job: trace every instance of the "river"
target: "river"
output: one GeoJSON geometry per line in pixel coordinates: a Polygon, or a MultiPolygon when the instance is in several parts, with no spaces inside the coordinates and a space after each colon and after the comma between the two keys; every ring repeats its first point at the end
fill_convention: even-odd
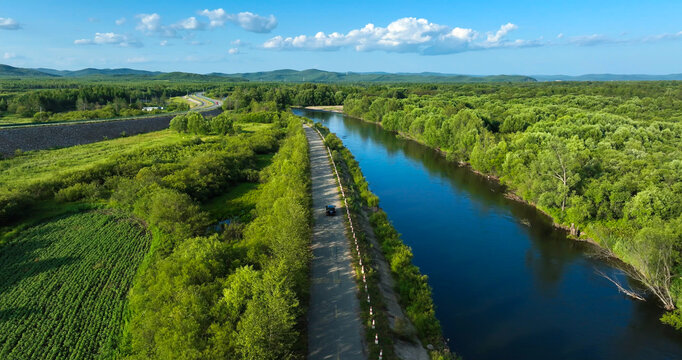
{"type": "Polygon", "coordinates": [[[596,257],[592,245],[566,239],[566,233],[554,228],[548,218],[530,206],[505,198],[503,188],[496,183],[448,161],[437,152],[415,142],[400,138],[376,125],[334,113],[298,109],[293,112],[322,123],[339,136],[358,161],[373,191],[406,244],[413,249],[415,263],[429,278],[438,317],[451,349],[468,360],[501,359],[682,359],[682,335],[658,320],[662,312],[654,300],[640,302],[624,296],[604,278],[597,274],[598,270],[627,282],[622,273],[608,263],[596,257]]]}

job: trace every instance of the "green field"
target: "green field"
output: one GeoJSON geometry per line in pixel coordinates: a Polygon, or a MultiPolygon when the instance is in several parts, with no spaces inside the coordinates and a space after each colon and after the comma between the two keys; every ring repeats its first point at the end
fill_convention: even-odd
{"type": "Polygon", "coordinates": [[[0,125],[5,125],[20,124],[31,123],[33,119],[32,118],[24,117],[18,114],[6,113],[2,113],[0,116],[0,125]]]}
{"type": "Polygon", "coordinates": [[[3,246],[0,255],[0,276],[3,280],[0,287],[0,359],[87,359],[101,357],[101,352],[119,332],[123,319],[125,300],[133,278],[149,246],[149,238],[139,224],[130,218],[112,213],[96,211],[73,215],[45,223],[29,229],[3,246]]]}
{"type": "Polygon", "coordinates": [[[130,154],[158,147],[180,143],[188,138],[168,130],[150,133],[104,141],[54,150],[46,150],[30,152],[14,158],[0,161],[0,193],[4,187],[11,188],[15,185],[26,185],[33,182],[55,178],[67,173],[87,170],[108,161],[115,155],[121,155],[130,154]]]}

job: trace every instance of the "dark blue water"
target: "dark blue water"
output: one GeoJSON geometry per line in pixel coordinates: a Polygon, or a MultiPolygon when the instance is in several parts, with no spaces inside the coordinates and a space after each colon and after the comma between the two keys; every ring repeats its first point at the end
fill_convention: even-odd
{"type": "Polygon", "coordinates": [[[451,349],[468,359],[682,359],[682,335],[658,321],[662,311],[654,301],[640,302],[621,295],[615,287],[596,273],[596,269],[627,281],[617,269],[595,256],[595,249],[589,245],[567,239],[565,233],[552,227],[550,220],[531,207],[505,198],[503,189],[495,183],[447,161],[436,152],[414,142],[401,139],[377,126],[337,114],[296,109],[298,114],[322,123],[339,136],[358,160],[372,190],[381,200],[381,205],[414,253],[414,263],[430,278],[437,314],[451,349]]]}

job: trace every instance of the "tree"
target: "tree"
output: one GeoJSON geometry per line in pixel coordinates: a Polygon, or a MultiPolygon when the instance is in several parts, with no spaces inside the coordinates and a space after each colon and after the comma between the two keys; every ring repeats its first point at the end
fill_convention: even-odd
{"type": "Polygon", "coordinates": [[[679,234],[675,234],[670,227],[661,223],[657,226],[645,227],[638,232],[634,239],[625,243],[626,249],[629,259],[636,269],[628,271],[628,274],[642,283],[660,300],[666,310],[675,310],[675,302],[671,293],[671,286],[674,274],[674,267],[679,261],[679,251],[676,250],[679,234]]]}
{"type": "Polygon", "coordinates": [[[252,360],[285,359],[293,357],[291,351],[298,333],[294,330],[296,316],[295,311],[298,306],[298,302],[293,292],[284,285],[284,281],[276,269],[270,268],[265,270],[262,280],[255,284],[254,298],[249,302],[239,324],[236,339],[242,358],[252,360]]]}
{"type": "Polygon", "coordinates": [[[535,163],[536,170],[541,176],[555,180],[557,184],[555,189],[556,203],[560,205],[562,214],[565,210],[567,199],[575,185],[581,180],[580,176],[578,172],[581,165],[576,154],[567,147],[563,140],[556,137],[550,137],[546,143],[546,149],[540,152],[535,163]]]}
{"type": "Polygon", "coordinates": [[[186,115],[187,119],[187,131],[192,134],[196,134],[203,135],[208,134],[210,130],[209,122],[199,113],[195,112],[191,112],[186,115]]]}
{"type": "Polygon", "coordinates": [[[188,125],[187,118],[185,115],[178,115],[173,118],[170,122],[169,128],[179,133],[186,133],[188,129],[188,125]]]}
{"type": "Polygon", "coordinates": [[[235,132],[234,121],[227,113],[223,113],[211,119],[210,122],[211,129],[213,133],[221,135],[234,134],[235,132]]]}

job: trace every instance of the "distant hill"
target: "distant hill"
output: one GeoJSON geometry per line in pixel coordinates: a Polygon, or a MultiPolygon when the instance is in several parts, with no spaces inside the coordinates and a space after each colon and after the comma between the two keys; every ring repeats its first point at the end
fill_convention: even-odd
{"type": "Polygon", "coordinates": [[[144,79],[155,80],[178,81],[226,81],[235,82],[248,81],[241,78],[226,76],[203,75],[199,74],[180,72],[166,72],[138,70],[126,68],[110,69],[102,69],[88,68],[74,71],[43,68],[32,69],[20,68],[0,64],[0,78],[49,78],[92,79],[124,79],[139,80],[144,79]]]}
{"type": "Polygon", "coordinates": [[[88,68],[75,71],[50,69],[46,68],[33,69],[43,73],[55,75],[63,77],[76,77],[99,76],[112,76],[135,75],[153,75],[164,74],[161,72],[155,72],[125,68],[113,69],[102,69],[88,68]]]}
{"type": "Polygon", "coordinates": [[[587,74],[585,75],[574,76],[562,75],[533,75],[532,77],[540,81],[665,81],[682,80],[682,74],[655,75],[637,74],[587,74]]]}
{"type": "Polygon", "coordinates": [[[29,77],[56,77],[56,75],[45,73],[32,69],[18,68],[7,65],[0,64],[0,78],[15,77],[22,77],[20,78],[29,77]]]}
{"type": "Polygon", "coordinates": [[[350,72],[342,73],[311,69],[300,71],[288,69],[278,70],[265,72],[243,73],[229,74],[215,73],[211,75],[239,77],[252,81],[275,82],[320,82],[324,83],[343,82],[380,82],[384,83],[399,82],[422,83],[443,83],[466,82],[532,82],[537,81],[531,77],[515,75],[476,76],[433,73],[400,73],[394,74],[381,72],[371,73],[360,73],[350,72]]]}
{"type": "Polygon", "coordinates": [[[0,64],[0,78],[49,78],[143,80],[217,82],[239,82],[243,81],[258,82],[284,82],[301,83],[305,82],[322,83],[359,83],[363,82],[374,83],[482,83],[556,81],[639,81],[682,80],[682,74],[658,75],[651,75],[589,74],[576,76],[562,75],[536,75],[532,76],[516,75],[488,75],[484,76],[472,75],[451,74],[428,72],[416,73],[356,72],[334,72],[315,69],[299,70],[286,69],[262,72],[240,73],[217,73],[201,74],[182,72],[166,72],[139,70],[127,68],[107,69],[88,68],[74,71],[43,68],[32,69],[15,67],[0,64]]]}

